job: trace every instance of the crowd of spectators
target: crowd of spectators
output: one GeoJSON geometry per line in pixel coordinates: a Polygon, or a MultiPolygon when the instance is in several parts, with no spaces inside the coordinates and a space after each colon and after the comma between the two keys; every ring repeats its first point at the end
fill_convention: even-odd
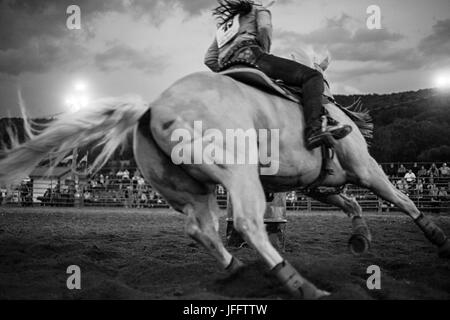
{"type": "Polygon", "coordinates": [[[127,208],[144,208],[164,205],[165,203],[161,196],[146,183],[139,170],[134,170],[132,177],[130,170],[125,168],[115,171],[111,170],[88,177],[87,182],[81,188],[82,197],[85,205],[101,205],[105,204],[119,206],[123,206],[127,208]]]}
{"type": "Polygon", "coordinates": [[[433,207],[443,207],[448,208],[450,199],[448,195],[450,187],[450,169],[446,163],[442,163],[440,167],[434,163],[428,166],[424,165],[420,165],[420,168],[416,163],[409,165],[399,164],[397,169],[394,164],[387,165],[384,169],[391,181],[396,187],[398,189],[410,197],[417,203],[427,203],[433,207]]]}
{"type": "MultiPolygon", "coordinates": [[[[113,170],[109,169],[103,170],[97,174],[80,179],[77,191],[74,185],[60,187],[59,183],[54,187],[46,190],[45,194],[38,199],[42,205],[73,205],[77,196],[81,199],[84,206],[118,206],[128,208],[138,208],[161,207],[167,206],[163,198],[147,184],[139,170],[125,168],[113,170]]],[[[392,164],[382,164],[383,169],[395,187],[410,197],[416,204],[429,205],[433,207],[443,207],[449,209],[450,205],[449,191],[450,187],[450,169],[446,163],[422,165],[414,164],[392,164]]],[[[32,185],[28,182],[18,187],[16,192],[18,200],[12,202],[31,203],[32,185]]],[[[359,200],[373,200],[369,193],[358,189],[348,191],[359,200]]],[[[226,193],[222,186],[218,186],[217,193],[220,207],[226,207],[226,193]]],[[[295,192],[287,193],[287,202],[292,203],[305,200],[303,196],[295,192]]],[[[8,196],[6,189],[0,189],[0,205],[8,196]]]]}

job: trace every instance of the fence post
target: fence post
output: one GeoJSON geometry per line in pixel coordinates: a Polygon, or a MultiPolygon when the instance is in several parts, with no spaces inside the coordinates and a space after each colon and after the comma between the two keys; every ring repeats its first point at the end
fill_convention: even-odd
{"type": "Polygon", "coordinates": [[[311,198],[307,197],[307,212],[310,213],[312,212],[312,203],[311,198]]]}

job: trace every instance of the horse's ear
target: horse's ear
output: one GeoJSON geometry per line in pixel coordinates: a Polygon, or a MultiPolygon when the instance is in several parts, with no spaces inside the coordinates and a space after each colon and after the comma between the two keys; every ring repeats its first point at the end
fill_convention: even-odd
{"type": "Polygon", "coordinates": [[[328,55],[319,65],[322,70],[325,71],[328,67],[330,63],[330,59],[328,55]]]}

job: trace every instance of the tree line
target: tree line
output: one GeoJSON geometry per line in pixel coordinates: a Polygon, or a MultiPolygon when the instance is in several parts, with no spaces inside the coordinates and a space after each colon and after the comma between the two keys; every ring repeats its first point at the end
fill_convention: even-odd
{"type": "MultiPolygon", "coordinates": [[[[437,91],[433,89],[422,89],[424,90],[387,94],[352,95],[346,96],[335,96],[337,102],[345,106],[350,105],[358,99],[362,101],[363,106],[369,110],[374,122],[374,135],[369,148],[370,152],[378,162],[435,162],[450,161],[450,94],[437,91]]],[[[26,136],[24,131],[23,120],[19,118],[2,118],[0,122],[0,138],[3,147],[11,147],[9,136],[13,127],[12,132],[18,136],[19,142],[23,142],[26,136]]],[[[113,159],[118,160],[133,159],[131,144],[121,152],[116,152],[113,159]]],[[[41,127],[51,122],[52,118],[34,119],[34,123],[41,127]]],[[[84,146],[79,153],[82,157],[91,146],[84,146]]],[[[92,150],[89,159],[94,158],[98,151],[92,150]]]]}

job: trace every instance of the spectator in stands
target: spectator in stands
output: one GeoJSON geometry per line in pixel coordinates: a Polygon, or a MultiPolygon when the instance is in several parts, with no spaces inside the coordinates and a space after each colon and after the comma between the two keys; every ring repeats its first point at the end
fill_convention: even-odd
{"type": "Polygon", "coordinates": [[[407,183],[405,178],[400,179],[402,180],[398,180],[397,185],[397,187],[399,190],[407,195],[408,195],[408,190],[409,188],[408,183],[407,183]]]}
{"type": "Polygon", "coordinates": [[[218,185],[217,188],[217,194],[222,195],[226,194],[225,193],[225,190],[223,186],[222,185],[218,185]]]}
{"type": "Polygon", "coordinates": [[[93,189],[97,187],[97,181],[95,175],[90,181],[91,188],[93,189]]]}
{"type": "Polygon", "coordinates": [[[297,200],[296,192],[294,191],[293,191],[291,192],[286,195],[286,199],[287,203],[291,204],[292,206],[297,200]]]}
{"type": "Polygon", "coordinates": [[[437,200],[438,193],[439,189],[436,185],[436,184],[432,183],[434,184],[429,184],[427,188],[428,188],[429,192],[430,197],[431,195],[432,200],[437,200]]]}
{"type": "Polygon", "coordinates": [[[406,181],[409,185],[413,185],[411,184],[416,181],[416,176],[412,170],[410,168],[407,173],[406,173],[404,177],[406,181]]]}
{"type": "Polygon", "coordinates": [[[391,163],[388,167],[386,173],[389,177],[391,177],[395,176],[396,173],[395,168],[393,163],[391,163]]]}
{"type": "Polygon", "coordinates": [[[404,177],[404,175],[405,175],[407,171],[403,164],[400,164],[400,166],[397,171],[397,177],[404,177]]]}
{"type": "Polygon", "coordinates": [[[137,181],[138,183],[138,189],[140,190],[144,190],[147,188],[145,188],[146,186],[144,178],[141,176],[139,176],[137,181]]]}
{"type": "Polygon", "coordinates": [[[425,177],[427,175],[427,171],[424,166],[421,166],[421,167],[418,172],[417,175],[419,177],[425,177]]]}
{"type": "Polygon", "coordinates": [[[116,174],[116,178],[118,181],[119,182],[122,180],[124,173],[122,170],[119,170],[116,174]]]}
{"type": "Polygon", "coordinates": [[[434,185],[434,179],[435,178],[431,177],[428,179],[428,183],[426,187],[428,190],[432,188],[434,185]]]}
{"type": "Polygon", "coordinates": [[[141,173],[137,170],[135,170],[135,171],[132,178],[131,177],[131,182],[134,194],[135,193],[137,193],[138,189],[138,182],[140,174],[141,173]]]}
{"type": "Polygon", "coordinates": [[[416,191],[416,195],[419,197],[421,197],[423,194],[424,188],[423,181],[422,179],[418,179],[415,190],[416,191]]]}
{"type": "Polygon", "coordinates": [[[107,189],[111,182],[110,179],[110,175],[105,175],[104,182],[105,180],[105,184],[104,184],[106,189],[107,189]]]}
{"type": "Polygon", "coordinates": [[[148,198],[145,192],[142,192],[140,196],[139,204],[138,208],[139,208],[143,207],[141,208],[147,207],[148,198]]]}
{"type": "Polygon", "coordinates": [[[433,163],[427,173],[428,173],[428,176],[433,177],[437,177],[439,176],[439,172],[438,168],[437,168],[435,163],[433,163]]]}
{"type": "Polygon", "coordinates": [[[52,204],[52,190],[51,188],[47,188],[43,196],[40,196],[36,198],[38,199],[36,200],[41,201],[41,205],[44,206],[48,204],[52,204]]]}
{"type": "Polygon", "coordinates": [[[83,195],[83,198],[86,203],[90,203],[92,200],[92,194],[87,190],[86,190],[83,195]]]}
{"type": "Polygon", "coordinates": [[[445,187],[441,187],[438,192],[437,197],[438,195],[439,200],[444,201],[446,201],[448,198],[448,194],[446,190],[445,191],[445,187]]]}
{"type": "Polygon", "coordinates": [[[447,165],[446,163],[442,163],[444,164],[439,168],[441,176],[444,177],[449,177],[450,175],[450,169],[447,165]]]}
{"type": "Polygon", "coordinates": [[[440,203],[438,194],[439,192],[439,188],[434,184],[430,184],[428,187],[429,190],[430,204],[433,209],[431,210],[434,212],[439,212],[439,207],[440,203]]]}
{"type": "Polygon", "coordinates": [[[123,174],[122,179],[125,180],[130,180],[130,173],[126,168],[123,172],[123,174]]]}

